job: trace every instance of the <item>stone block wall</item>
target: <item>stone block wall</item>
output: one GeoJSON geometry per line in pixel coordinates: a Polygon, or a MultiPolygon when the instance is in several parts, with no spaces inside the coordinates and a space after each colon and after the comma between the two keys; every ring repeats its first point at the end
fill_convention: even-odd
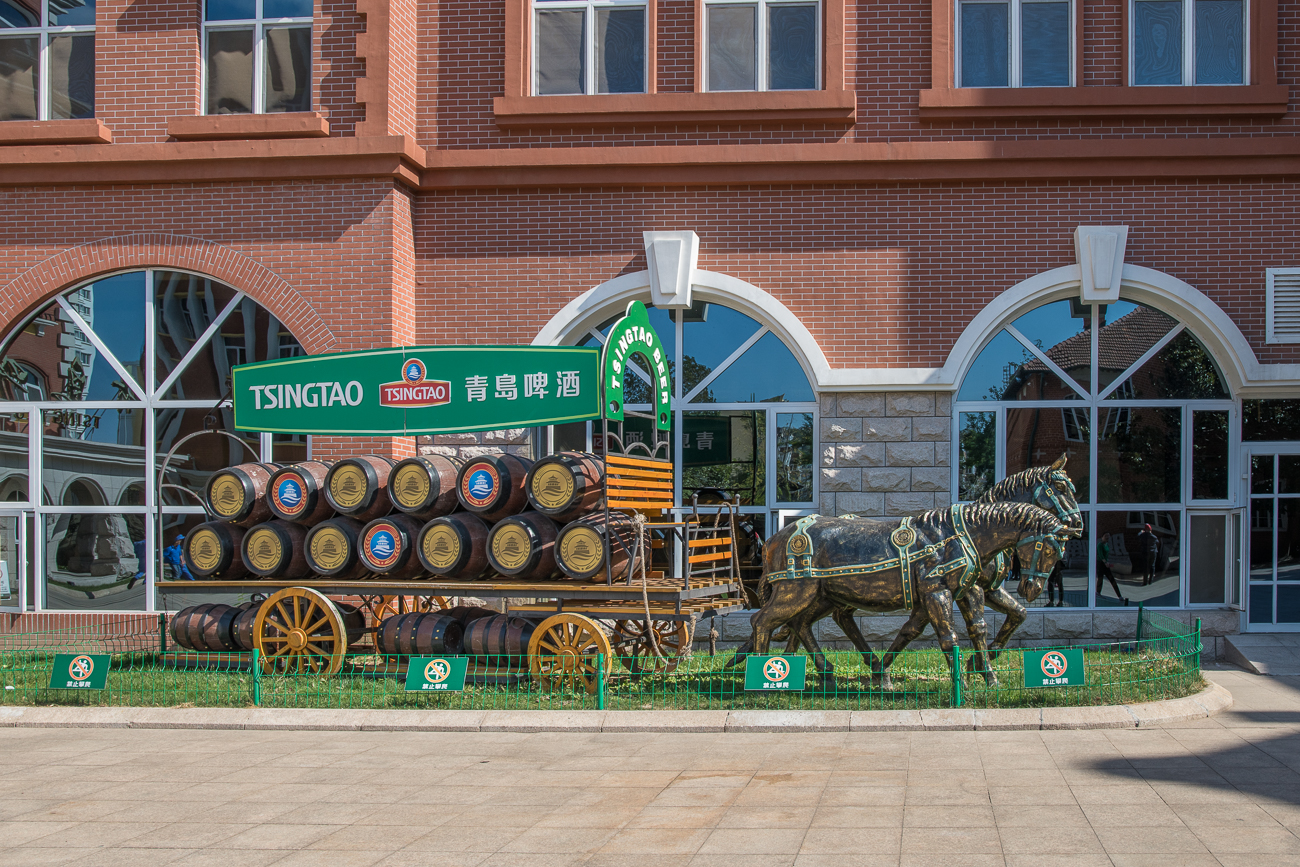
{"type": "Polygon", "coordinates": [[[416,437],[420,455],[436,454],[467,460],[486,454],[513,454],[529,458],[533,457],[532,428],[512,429],[426,436],[416,437]]]}
{"type": "Polygon", "coordinates": [[[943,392],[848,392],[820,394],[821,453],[820,510],[823,515],[852,514],[873,517],[898,517],[951,504],[951,461],[952,393],[943,392]]]}

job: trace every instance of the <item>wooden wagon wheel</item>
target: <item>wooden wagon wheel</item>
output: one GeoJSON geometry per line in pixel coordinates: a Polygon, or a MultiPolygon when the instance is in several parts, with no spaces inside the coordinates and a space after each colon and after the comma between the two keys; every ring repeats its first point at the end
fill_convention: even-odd
{"type": "Polygon", "coordinates": [[[593,695],[598,689],[598,654],[604,654],[605,674],[609,674],[613,663],[613,651],[608,637],[595,621],[581,614],[561,613],[547,618],[538,625],[529,642],[530,669],[534,680],[553,690],[567,688],[584,690],[593,695]]]}
{"type": "Polygon", "coordinates": [[[649,622],[638,620],[620,620],[615,623],[613,639],[614,650],[620,661],[629,671],[636,673],[670,673],[677,668],[681,657],[689,650],[690,633],[685,622],[678,621],[654,620],[649,622]],[[651,629],[657,639],[661,657],[655,655],[650,638],[651,629]]]}
{"type": "Polygon", "coordinates": [[[309,673],[334,674],[340,670],[348,644],[348,637],[343,618],[333,602],[316,590],[302,587],[289,587],[274,593],[260,607],[254,625],[254,641],[261,654],[263,671],[269,673],[309,673]]]}

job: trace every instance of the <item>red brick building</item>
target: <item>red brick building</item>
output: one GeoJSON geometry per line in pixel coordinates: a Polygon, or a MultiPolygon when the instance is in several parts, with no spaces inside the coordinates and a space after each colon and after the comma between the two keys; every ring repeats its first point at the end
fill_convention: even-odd
{"type": "MultiPolygon", "coordinates": [[[[975,495],[998,476],[1066,452],[1090,525],[1048,601],[1077,611],[1036,614],[1028,635],[1102,635],[1114,626],[1098,609],[1139,602],[1213,614],[1221,629],[1275,627],[1300,621],[1300,570],[1289,543],[1300,478],[1300,290],[1297,223],[1300,123],[1288,108],[1300,65],[1300,8],[1275,0],[1104,0],[941,0],[868,4],[831,0],[319,0],[143,0],[0,0],[0,201],[12,219],[0,245],[0,399],[7,591],[0,605],[31,610],[153,610],[151,552],[199,518],[190,490],[229,460],[412,451],[416,443],[247,436],[250,452],[221,437],[189,439],[158,489],[161,460],[211,413],[219,428],[228,366],[258,358],[420,343],[590,343],[631,298],[652,301],[647,248],[663,251],[656,324],[674,342],[681,496],[710,488],[740,497],[760,537],[800,510],[896,516],[975,495]],[[725,462],[700,449],[730,431],[725,462]],[[1148,523],[1160,543],[1152,553],[1137,538],[1148,523]]],[[[592,443],[572,429],[438,439],[420,448],[544,450],[592,443]]]]}

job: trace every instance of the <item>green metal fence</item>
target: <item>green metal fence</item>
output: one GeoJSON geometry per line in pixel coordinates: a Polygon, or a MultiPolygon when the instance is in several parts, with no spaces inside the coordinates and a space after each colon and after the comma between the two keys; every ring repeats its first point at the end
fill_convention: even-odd
{"type": "Polygon", "coordinates": [[[1006,650],[991,666],[997,682],[972,669],[970,649],[903,651],[889,668],[890,684],[884,686],[855,651],[827,652],[835,675],[818,678],[810,661],[804,690],[745,691],[744,665],[734,665],[731,651],[712,656],[697,652],[667,663],[647,658],[602,660],[587,683],[573,677],[536,675],[534,668],[555,671],[555,658],[503,657],[471,660],[463,691],[408,691],[405,686],[409,657],[363,653],[348,654],[339,673],[266,673],[253,654],[167,650],[159,632],[140,631],[114,636],[78,630],[0,637],[0,705],[210,706],[215,707],[529,709],[907,709],[961,707],[1027,707],[1132,703],[1188,695],[1202,687],[1200,622],[1191,628],[1163,614],[1140,610],[1135,640],[1072,646],[1085,654],[1085,684],[1071,687],[1025,688],[1022,649],[1006,650]],[[112,662],[105,690],[50,689],[56,653],[109,653],[112,662]]]}

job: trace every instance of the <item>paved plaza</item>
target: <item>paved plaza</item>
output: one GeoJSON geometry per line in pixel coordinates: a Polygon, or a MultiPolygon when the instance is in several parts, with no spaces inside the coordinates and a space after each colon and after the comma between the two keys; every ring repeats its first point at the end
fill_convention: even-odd
{"type": "Polygon", "coordinates": [[[712,734],[323,732],[0,728],[0,865],[386,865],[619,865],[835,865],[1072,865],[1178,865],[1300,865],[1300,678],[1257,676],[1225,669],[1206,674],[1233,692],[1236,707],[1213,718],[1163,728],[1083,731],[712,734]]]}

